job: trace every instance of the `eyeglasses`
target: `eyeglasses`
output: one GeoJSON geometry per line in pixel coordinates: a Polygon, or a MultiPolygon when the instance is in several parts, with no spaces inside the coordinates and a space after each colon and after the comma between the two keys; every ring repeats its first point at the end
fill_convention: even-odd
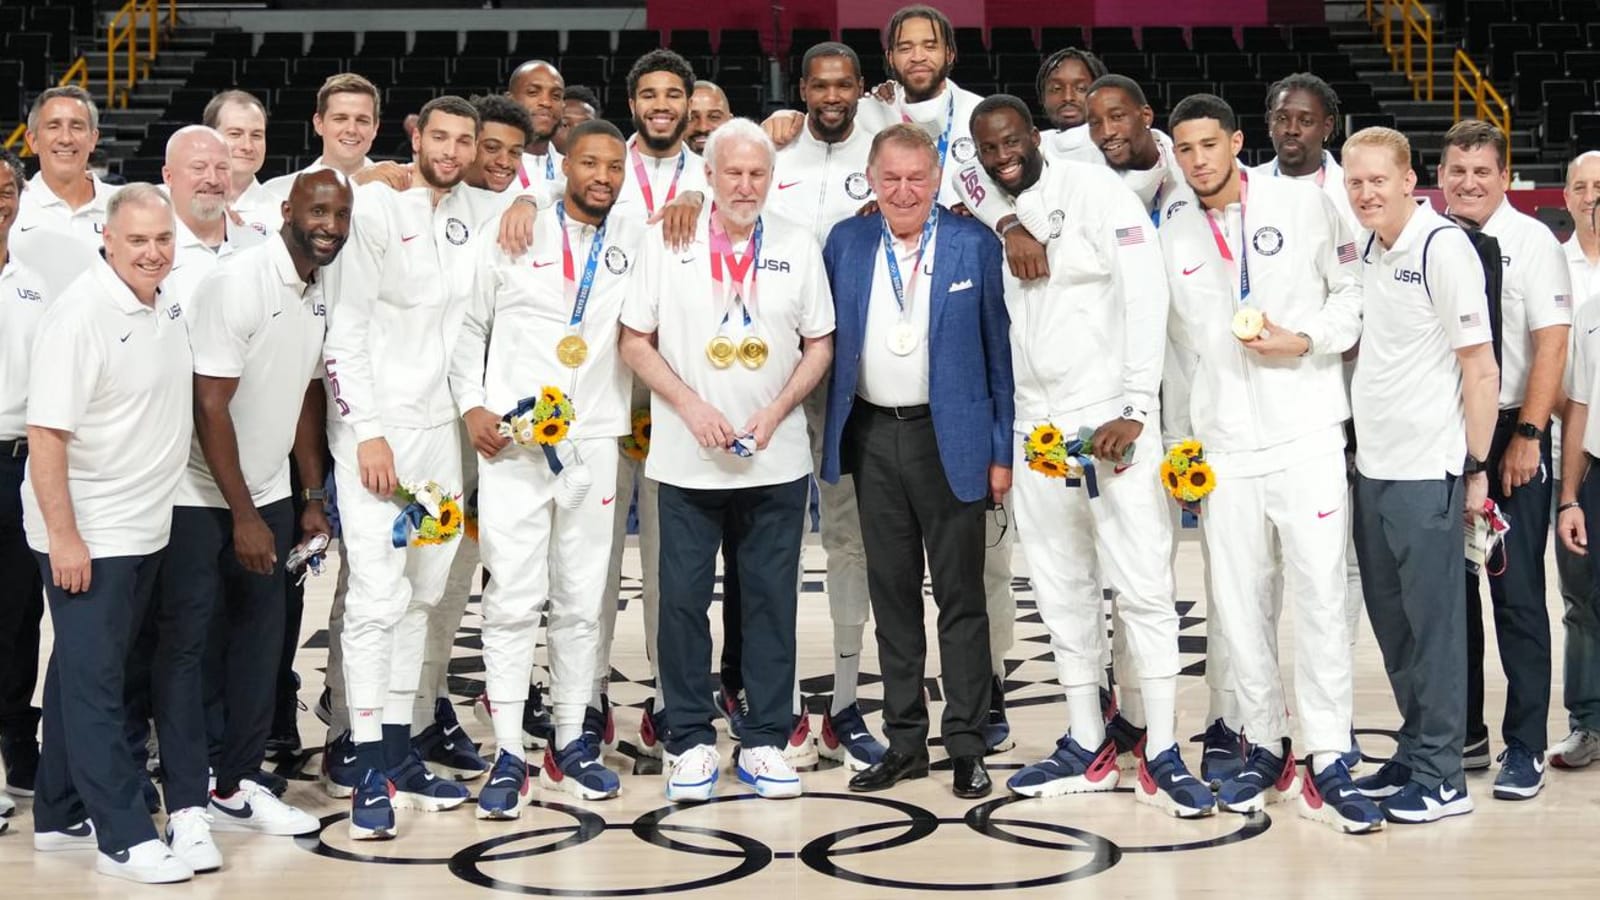
{"type": "Polygon", "coordinates": [[[1001,545],[1009,528],[1009,514],[1003,503],[997,503],[988,509],[989,514],[986,526],[986,535],[993,534],[992,538],[986,537],[986,549],[996,549],[1001,545]]]}

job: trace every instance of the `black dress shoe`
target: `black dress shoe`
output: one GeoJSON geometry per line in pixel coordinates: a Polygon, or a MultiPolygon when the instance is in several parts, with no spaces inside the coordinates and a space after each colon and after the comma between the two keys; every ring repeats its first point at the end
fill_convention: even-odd
{"type": "Polygon", "coordinates": [[[980,755],[955,757],[953,763],[954,774],[953,791],[956,796],[965,799],[974,799],[986,796],[992,792],[992,783],[980,755]]]}
{"type": "Polygon", "coordinates": [[[908,755],[889,750],[880,762],[876,763],[851,778],[848,785],[852,792],[870,792],[888,789],[900,781],[926,777],[929,773],[929,758],[924,755],[908,755]]]}

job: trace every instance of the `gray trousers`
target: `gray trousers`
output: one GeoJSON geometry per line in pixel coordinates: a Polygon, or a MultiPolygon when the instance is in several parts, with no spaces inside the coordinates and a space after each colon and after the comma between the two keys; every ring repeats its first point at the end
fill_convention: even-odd
{"type": "Polygon", "coordinates": [[[1358,474],[1355,489],[1355,539],[1365,603],[1402,720],[1395,760],[1411,768],[1414,780],[1430,789],[1442,783],[1465,790],[1462,756],[1466,725],[1466,628],[1464,603],[1461,596],[1464,541],[1462,518],[1464,483],[1456,475],[1427,481],[1385,481],[1358,474]]]}

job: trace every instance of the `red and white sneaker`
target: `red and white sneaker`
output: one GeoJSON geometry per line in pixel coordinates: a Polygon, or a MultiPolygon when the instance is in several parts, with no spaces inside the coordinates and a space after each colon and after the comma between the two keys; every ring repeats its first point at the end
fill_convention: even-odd
{"type": "Polygon", "coordinates": [[[640,724],[636,749],[640,756],[658,759],[663,757],[666,734],[666,724],[664,710],[656,710],[654,697],[646,700],[640,724]]]}
{"type": "Polygon", "coordinates": [[[818,750],[811,736],[809,714],[802,713],[793,717],[793,726],[787,742],[784,747],[782,753],[785,762],[792,768],[802,768],[816,766],[819,760],[818,750]]]}

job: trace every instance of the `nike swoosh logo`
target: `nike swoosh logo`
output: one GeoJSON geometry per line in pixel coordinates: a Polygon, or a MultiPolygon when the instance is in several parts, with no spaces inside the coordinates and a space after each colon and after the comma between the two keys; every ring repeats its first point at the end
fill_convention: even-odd
{"type": "Polygon", "coordinates": [[[1597,330],[1600,330],[1600,326],[1596,326],[1589,328],[1587,333],[1592,334],[1597,330]]]}
{"type": "Polygon", "coordinates": [[[128,850],[121,850],[108,854],[108,855],[120,864],[124,864],[130,861],[130,854],[128,850]]]}
{"type": "Polygon", "coordinates": [[[518,778],[508,776],[495,779],[490,783],[495,785],[502,784],[514,784],[518,783],[518,778]]]}
{"type": "Polygon", "coordinates": [[[33,225],[34,226],[19,227],[18,230],[20,232],[27,232],[33,230],[39,226],[33,225]]]}
{"type": "Polygon", "coordinates": [[[123,336],[118,340],[121,342],[126,343],[131,336],[131,331],[129,333],[123,336]]]}
{"type": "Polygon", "coordinates": [[[402,236],[401,239],[403,243],[407,243],[419,236],[415,234],[410,236],[402,236]]]}
{"type": "Polygon", "coordinates": [[[211,805],[213,809],[219,810],[229,816],[240,819],[250,819],[253,815],[252,807],[247,802],[241,810],[235,810],[220,804],[213,803],[211,805]]]}
{"type": "Polygon", "coordinates": [[[62,833],[75,837],[85,837],[92,834],[92,827],[88,821],[84,821],[65,829],[64,828],[62,833]]]}
{"type": "Polygon", "coordinates": [[[538,262],[536,261],[532,263],[532,268],[541,268],[549,266],[554,265],[554,261],[538,262]]]}
{"type": "Polygon", "coordinates": [[[580,763],[580,769],[585,769],[597,766],[599,764],[594,761],[584,761],[580,763]]]}
{"type": "Polygon", "coordinates": [[[679,261],[684,264],[690,264],[696,261],[692,257],[690,258],[683,258],[679,261]]]}
{"type": "Polygon", "coordinates": [[[282,314],[282,310],[278,310],[273,313],[272,316],[274,319],[282,314]]]}
{"type": "Polygon", "coordinates": [[[848,735],[848,740],[862,740],[868,738],[870,734],[863,732],[853,732],[848,735]]]}
{"type": "Polygon", "coordinates": [[[779,190],[783,190],[794,186],[800,183],[798,180],[794,182],[785,183],[781,183],[777,186],[779,190]]]}
{"type": "Polygon", "coordinates": [[[602,506],[606,506],[611,504],[615,499],[615,495],[602,499],[601,504],[602,506]]]}
{"type": "Polygon", "coordinates": [[[1325,512],[1317,512],[1317,519],[1325,519],[1333,514],[1339,510],[1336,508],[1325,512]]]}
{"type": "Polygon", "coordinates": [[[386,796],[368,798],[362,801],[363,806],[370,807],[389,801],[386,796]]]}
{"type": "Polygon", "coordinates": [[[358,757],[351,756],[349,757],[343,757],[341,761],[343,765],[352,765],[357,761],[358,757]]]}
{"type": "Polygon", "coordinates": [[[1197,271],[1204,266],[1204,263],[1190,268],[1183,269],[1182,274],[1186,276],[1190,275],[1197,271]]]}

